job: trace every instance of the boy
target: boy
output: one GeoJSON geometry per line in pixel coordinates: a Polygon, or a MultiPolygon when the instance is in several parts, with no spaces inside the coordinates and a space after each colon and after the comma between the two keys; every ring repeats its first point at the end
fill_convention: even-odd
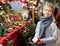
{"type": "Polygon", "coordinates": [[[55,23],[54,23],[52,15],[53,15],[54,9],[54,5],[50,3],[46,3],[43,8],[43,15],[44,15],[40,20],[37,25],[35,33],[35,35],[32,40],[33,42],[34,43],[40,46],[55,46],[55,45],[57,38],[57,34],[58,30],[57,32],[58,29],[55,23]]]}

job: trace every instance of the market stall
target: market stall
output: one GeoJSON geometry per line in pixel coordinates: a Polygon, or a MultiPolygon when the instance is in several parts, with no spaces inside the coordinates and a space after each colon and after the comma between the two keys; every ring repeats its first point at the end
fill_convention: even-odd
{"type": "MultiPolygon", "coordinates": [[[[31,30],[29,31],[28,30],[22,30],[25,29],[26,26],[27,26],[27,24],[31,24],[31,21],[28,21],[28,23],[26,23],[21,26],[20,26],[18,28],[13,30],[11,32],[7,34],[7,36],[4,37],[0,37],[0,45],[2,45],[2,46],[11,46],[12,45],[12,46],[20,46],[25,43],[20,44],[21,41],[19,42],[19,39],[25,37],[23,40],[26,40],[29,37],[28,34],[30,34],[31,33],[31,30]],[[28,32],[26,32],[24,33],[24,31],[28,31],[28,32]],[[21,37],[19,38],[19,37],[21,37]]],[[[22,40],[22,39],[21,40],[22,40]]]]}
{"type": "MultiPolygon", "coordinates": [[[[23,14],[24,16],[22,16],[22,14],[23,12],[19,11],[14,12],[14,10],[9,6],[9,4],[4,4],[0,8],[1,9],[1,13],[0,13],[0,26],[1,28],[0,28],[1,29],[0,32],[1,34],[0,34],[0,44],[1,46],[22,46],[23,45],[23,46],[27,43],[25,42],[29,37],[33,36],[35,30],[35,27],[36,25],[34,24],[34,8],[32,9],[32,18],[30,20],[28,20],[28,17],[25,16],[28,15],[28,13],[25,14],[25,11],[24,14],[23,14]],[[21,44],[21,42],[23,43],[21,44]],[[31,33],[32,33],[32,34],[31,33]],[[30,34],[31,34],[31,35],[30,34]],[[24,43],[23,42],[24,42],[24,43]],[[25,44],[24,44],[25,43],[25,44]]],[[[24,6],[26,11],[26,6],[24,6]]],[[[6,3],[10,1],[6,0],[7,2],[6,3]]],[[[33,3],[32,6],[33,6],[33,3]]],[[[15,2],[15,0],[14,1],[15,2]]],[[[28,10],[27,10],[28,11],[28,10]]]]}
{"type": "Polygon", "coordinates": [[[8,33],[8,35],[4,37],[0,37],[0,45],[5,46],[9,46],[13,45],[14,46],[18,46],[19,45],[18,40],[18,29],[13,30],[12,32],[8,33]]]}

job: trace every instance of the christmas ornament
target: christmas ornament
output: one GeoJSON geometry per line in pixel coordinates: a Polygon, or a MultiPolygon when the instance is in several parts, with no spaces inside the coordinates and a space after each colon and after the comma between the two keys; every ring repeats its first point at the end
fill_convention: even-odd
{"type": "Polygon", "coordinates": [[[34,35],[36,25],[34,24],[28,24],[24,29],[23,27],[22,38],[23,39],[27,39],[32,36],[34,35]]]}
{"type": "Polygon", "coordinates": [[[7,35],[7,31],[0,25],[0,37],[6,36],[7,35]]]}

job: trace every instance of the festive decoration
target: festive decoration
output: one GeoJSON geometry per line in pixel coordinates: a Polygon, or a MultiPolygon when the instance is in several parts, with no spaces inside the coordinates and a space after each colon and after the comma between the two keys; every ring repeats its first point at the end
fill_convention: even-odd
{"type": "Polygon", "coordinates": [[[18,20],[18,16],[15,16],[14,21],[16,22],[18,20]]]}
{"type": "MultiPolygon", "coordinates": [[[[3,7],[2,6],[0,6],[0,12],[3,10],[3,7]]],[[[2,14],[0,13],[0,14],[2,14]]]]}
{"type": "Polygon", "coordinates": [[[14,40],[10,40],[9,38],[7,46],[13,46],[14,41],[15,43],[16,38],[12,39],[14,40]]]}
{"type": "Polygon", "coordinates": [[[19,0],[24,3],[27,1],[25,0],[19,0]]]}
{"type": "Polygon", "coordinates": [[[14,2],[17,0],[12,0],[14,2]]]}
{"type": "Polygon", "coordinates": [[[9,0],[6,0],[6,3],[9,3],[9,0]]]}
{"type": "Polygon", "coordinates": [[[0,25],[0,37],[6,36],[7,34],[6,30],[0,25]]]}
{"type": "Polygon", "coordinates": [[[15,16],[13,14],[11,17],[10,15],[10,19],[13,23],[15,19],[15,16]]]}
{"type": "Polygon", "coordinates": [[[4,17],[2,16],[0,16],[0,23],[3,22],[4,22],[4,17]]]}
{"type": "Polygon", "coordinates": [[[12,40],[8,41],[8,42],[7,46],[13,46],[12,43],[13,45],[13,40],[12,40]]]}
{"type": "Polygon", "coordinates": [[[24,29],[23,27],[22,38],[22,39],[26,39],[34,35],[36,25],[34,24],[28,24],[24,29]]]}
{"type": "Polygon", "coordinates": [[[10,5],[9,4],[5,4],[1,7],[3,7],[3,9],[6,13],[7,14],[12,13],[13,10],[12,9],[10,5]]]}

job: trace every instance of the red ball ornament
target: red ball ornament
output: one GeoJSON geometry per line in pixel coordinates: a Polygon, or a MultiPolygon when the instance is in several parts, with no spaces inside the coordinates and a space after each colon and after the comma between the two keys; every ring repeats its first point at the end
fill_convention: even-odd
{"type": "Polygon", "coordinates": [[[39,38],[36,43],[37,43],[37,44],[41,42],[39,38]]]}
{"type": "Polygon", "coordinates": [[[15,16],[14,19],[15,23],[18,19],[18,16],[15,16]]]}
{"type": "Polygon", "coordinates": [[[25,3],[27,1],[25,0],[19,0],[23,3],[25,3]]]}
{"type": "Polygon", "coordinates": [[[0,6],[4,5],[3,4],[1,0],[0,2],[0,6]]]}

